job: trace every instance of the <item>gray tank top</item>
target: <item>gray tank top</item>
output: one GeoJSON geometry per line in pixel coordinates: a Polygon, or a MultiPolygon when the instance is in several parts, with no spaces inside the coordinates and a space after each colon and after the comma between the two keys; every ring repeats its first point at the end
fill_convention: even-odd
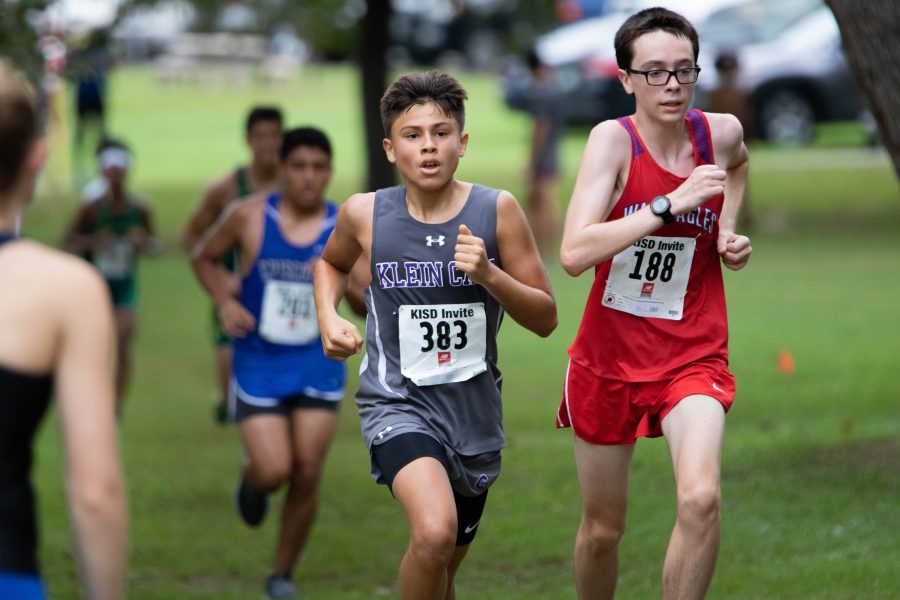
{"type": "Polygon", "coordinates": [[[500,191],[475,184],[462,210],[446,223],[426,224],[412,218],[407,209],[404,185],[376,191],[374,206],[371,257],[372,284],[367,288],[366,354],[360,368],[360,385],[356,400],[366,445],[379,444],[399,434],[414,431],[425,432],[464,456],[502,449],[504,445],[496,337],[502,318],[502,307],[481,285],[475,284],[462,272],[455,269],[454,251],[460,223],[484,240],[489,259],[500,267],[496,236],[497,222],[496,201],[500,191]]]}

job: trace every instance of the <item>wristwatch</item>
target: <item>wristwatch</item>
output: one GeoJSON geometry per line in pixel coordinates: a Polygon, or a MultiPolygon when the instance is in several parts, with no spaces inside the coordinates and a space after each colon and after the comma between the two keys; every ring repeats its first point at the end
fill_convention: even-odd
{"type": "Polygon", "coordinates": [[[662,218],[663,222],[667,224],[674,222],[675,218],[671,211],[671,203],[668,197],[664,195],[654,197],[650,204],[650,208],[652,213],[662,218]]]}

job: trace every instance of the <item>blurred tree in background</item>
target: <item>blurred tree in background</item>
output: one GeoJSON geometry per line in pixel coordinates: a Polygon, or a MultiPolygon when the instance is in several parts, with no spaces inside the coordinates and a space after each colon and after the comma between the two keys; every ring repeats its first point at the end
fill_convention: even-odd
{"type": "Polygon", "coordinates": [[[845,53],[857,80],[868,99],[868,104],[875,118],[884,144],[890,153],[896,174],[900,177],[900,117],[897,110],[900,105],[900,38],[900,4],[895,0],[826,0],[834,14],[840,29],[845,53]]]}
{"type": "Polygon", "coordinates": [[[37,18],[46,8],[50,4],[50,0],[0,0],[0,55],[6,58],[35,83],[42,73],[43,60],[38,48],[38,33],[35,26],[29,24],[37,24],[37,18]]]}
{"type": "MultiPolygon", "coordinates": [[[[428,19],[428,11],[440,7],[451,11],[455,25],[447,29],[450,36],[464,36],[475,28],[491,31],[498,51],[485,53],[499,66],[498,55],[505,53],[521,54],[536,35],[552,28],[556,23],[553,3],[539,0],[430,0],[410,3],[403,0],[297,0],[187,0],[196,13],[191,29],[196,32],[215,32],[227,27],[222,16],[238,14],[241,31],[248,33],[271,34],[278,28],[291,28],[309,46],[316,60],[334,61],[352,59],[359,65],[361,98],[368,160],[368,190],[393,185],[395,177],[392,166],[384,161],[381,140],[383,136],[378,108],[380,97],[388,83],[389,56],[392,46],[401,46],[390,26],[399,6],[404,12],[418,11],[428,19]]],[[[40,15],[53,0],[0,0],[0,52],[37,83],[42,70],[42,59],[38,46],[40,15]]],[[[132,10],[160,4],[163,0],[125,0],[119,7],[118,19],[122,19],[132,10]]],[[[449,39],[450,44],[462,45],[467,38],[461,40],[449,39]]]]}

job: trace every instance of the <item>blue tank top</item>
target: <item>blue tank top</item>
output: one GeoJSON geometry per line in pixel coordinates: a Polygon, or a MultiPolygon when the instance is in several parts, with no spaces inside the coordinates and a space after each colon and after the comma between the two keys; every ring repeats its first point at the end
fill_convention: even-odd
{"type": "Polygon", "coordinates": [[[281,231],[278,209],[281,196],[277,192],[266,199],[262,240],[259,253],[251,269],[243,279],[239,301],[256,319],[256,329],[245,336],[233,339],[233,375],[242,398],[255,404],[270,404],[291,396],[302,395],[327,400],[340,400],[343,396],[345,372],[343,363],[325,357],[320,339],[312,290],[314,268],[334,227],[338,209],[336,204],[328,202],[319,237],[309,245],[297,246],[285,239],[281,231]]]}

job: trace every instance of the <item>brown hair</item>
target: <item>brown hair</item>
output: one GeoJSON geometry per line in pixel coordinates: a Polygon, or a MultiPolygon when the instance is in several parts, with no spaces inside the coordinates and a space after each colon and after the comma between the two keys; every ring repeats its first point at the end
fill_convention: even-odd
{"type": "Polygon", "coordinates": [[[406,74],[397,79],[386,91],[380,100],[380,110],[385,136],[390,137],[392,126],[400,114],[413,106],[433,101],[447,117],[455,118],[462,132],[465,122],[465,113],[464,102],[467,98],[467,93],[456,79],[447,74],[432,71],[406,74]]]}
{"type": "Polygon", "coordinates": [[[8,192],[16,183],[32,145],[38,136],[38,121],[33,92],[25,80],[4,60],[0,60],[0,193],[8,192]]]}
{"type": "Polygon", "coordinates": [[[273,106],[254,106],[247,115],[245,126],[245,131],[248,135],[256,123],[261,122],[272,122],[277,123],[280,127],[283,123],[283,116],[280,108],[273,106]]]}
{"type": "Polygon", "coordinates": [[[639,37],[645,34],[660,30],[690,41],[692,45],[695,64],[699,53],[699,38],[696,30],[686,18],[676,12],[660,7],[654,7],[642,10],[629,17],[622,25],[615,35],[614,44],[617,63],[620,68],[626,70],[630,68],[633,57],[633,43],[639,37]]]}

